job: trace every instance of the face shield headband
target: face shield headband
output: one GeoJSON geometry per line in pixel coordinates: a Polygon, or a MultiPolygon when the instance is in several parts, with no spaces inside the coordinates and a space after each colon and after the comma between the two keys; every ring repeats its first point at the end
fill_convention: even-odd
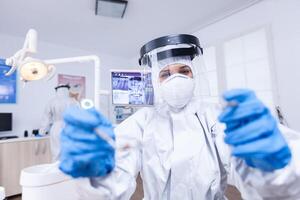
{"type": "Polygon", "coordinates": [[[170,49],[163,51],[157,53],[157,61],[158,61],[173,57],[184,57],[189,56],[192,61],[195,57],[203,54],[203,50],[200,45],[198,38],[194,36],[190,35],[181,34],[179,35],[175,35],[162,37],[151,41],[146,44],[141,48],[140,53],[141,56],[139,60],[139,64],[142,65],[152,67],[153,64],[150,57],[149,56],[149,52],[162,47],[172,45],[187,44],[191,47],[183,48],[178,48],[170,49]]]}
{"type": "Polygon", "coordinates": [[[60,85],[54,88],[56,91],[61,88],[65,88],[70,89],[70,86],[68,85],[60,85]]]}

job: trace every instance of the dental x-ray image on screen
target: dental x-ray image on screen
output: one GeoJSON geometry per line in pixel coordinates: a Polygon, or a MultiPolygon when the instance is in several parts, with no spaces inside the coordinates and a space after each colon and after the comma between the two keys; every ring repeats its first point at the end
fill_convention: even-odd
{"type": "Polygon", "coordinates": [[[114,105],[142,105],[149,106],[153,105],[153,89],[151,79],[151,73],[143,73],[139,71],[111,71],[112,83],[112,100],[114,105]]]}

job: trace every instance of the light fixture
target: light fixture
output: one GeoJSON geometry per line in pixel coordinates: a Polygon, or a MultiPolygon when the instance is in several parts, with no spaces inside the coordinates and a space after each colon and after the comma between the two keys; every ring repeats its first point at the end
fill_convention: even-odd
{"type": "Polygon", "coordinates": [[[119,18],[123,18],[128,2],[125,0],[96,0],[96,15],[112,17],[119,18]]]}
{"type": "Polygon", "coordinates": [[[26,82],[27,81],[33,81],[42,79],[48,76],[48,79],[50,79],[54,73],[55,68],[54,67],[53,65],[48,65],[46,64],[42,61],[36,59],[28,58],[24,61],[24,62],[20,64],[19,69],[20,75],[22,80],[26,82]]]}
{"type": "Polygon", "coordinates": [[[54,77],[56,69],[54,65],[71,63],[94,62],[94,105],[96,109],[99,109],[100,104],[99,100],[100,94],[99,87],[100,89],[100,59],[98,56],[94,55],[75,57],[44,60],[35,59],[29,56],[33,54],[37,53],[37,37],[38,35],[36,30],[30,29],[27,34],[24,43],[23,48],[18,51],[12,56],[8,58],[4,59],[0,59],[6,65],[12,68],[4,75],[8,76],[12,75],[17,69],[20,74],[21,79],[24,83],[30,81],[34,81],[38,80],[45,79],[49,80],[54,77]]]}

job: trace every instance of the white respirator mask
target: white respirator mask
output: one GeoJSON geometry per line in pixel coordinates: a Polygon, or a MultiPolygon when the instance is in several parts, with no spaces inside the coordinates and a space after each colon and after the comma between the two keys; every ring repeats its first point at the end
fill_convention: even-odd
{"type": "Polygon", "coordinates": [[[194,94],[195,83],[193,78],[191,78],[185,75],[179,74],[178,73],[172,75],[165,80],[161,83],[159,89],[162,97],[165,102],[171,107],[176,109],[180,109],[186,106],[188,103],[192,98],[194,94]]]}

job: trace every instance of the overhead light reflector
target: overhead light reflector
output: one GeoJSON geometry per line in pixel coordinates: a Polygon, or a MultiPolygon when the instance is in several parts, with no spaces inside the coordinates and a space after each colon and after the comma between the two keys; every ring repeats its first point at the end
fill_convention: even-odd
{"type": "Polygon", "coordinates": [[[29,58],[29,59],[20,65],[20,67],[19,67],[21,79],[25,81],[30,81],[39,80],[45,78],[46,76],[50,76],[53,70],[53,66],[52,65],[48,65],[43,62],[39,60],[29,58]]]}

